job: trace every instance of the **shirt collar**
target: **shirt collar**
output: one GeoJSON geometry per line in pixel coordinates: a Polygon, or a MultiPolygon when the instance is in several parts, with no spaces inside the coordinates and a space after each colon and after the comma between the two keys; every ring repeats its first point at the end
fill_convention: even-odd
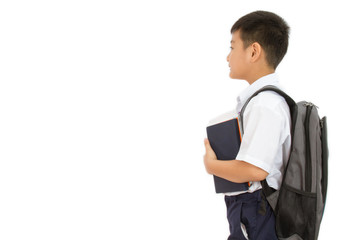
{"type": "Polygon", "coordinates": [[[252,95],[258,90],[264,87],[264,86],[271,85],[278,86],[279,88],[279,82],[278,75],[275,73],[271,73],[260,78],[243,90],[237,98],[237,102],[238,102],[236,110],[238,111],[239,113],[243,105],[251,95],[252,95]]]}

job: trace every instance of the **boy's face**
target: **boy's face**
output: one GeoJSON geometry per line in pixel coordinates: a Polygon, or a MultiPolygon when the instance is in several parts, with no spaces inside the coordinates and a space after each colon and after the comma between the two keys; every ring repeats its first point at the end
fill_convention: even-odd
{"type": "Polygon", "coordinates": [[[230,78],[235,79],[242,79],[247,80],[248,78],[250,58],[251,58],[251,48],[249,47],[245,49],[244,48],[243,42],[240,37],[240,31],[235,31],[232,35],[231,46],[231,50],[228,56],[227,57],[227,61],[229,62],[230,72],[230,78]]]}

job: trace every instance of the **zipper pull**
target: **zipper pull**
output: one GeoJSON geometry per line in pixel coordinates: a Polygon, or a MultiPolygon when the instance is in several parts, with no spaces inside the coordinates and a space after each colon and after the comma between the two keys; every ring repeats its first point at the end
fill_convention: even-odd
{"type": "Polygon", "coordinates": [[[320,108],[314,104],[310,102],[306,102],[305,101],[304,106],[308,107],[308,106],[312,107],[316,107],[318,109],[320,108]]]}

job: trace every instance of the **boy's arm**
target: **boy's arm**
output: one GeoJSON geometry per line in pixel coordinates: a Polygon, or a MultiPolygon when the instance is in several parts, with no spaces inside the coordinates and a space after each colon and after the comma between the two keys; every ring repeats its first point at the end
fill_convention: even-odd
{"type": "Polygon", "coordinates": [[[204,141],[206,152],[204,156],[204,162],[206,169],[208,173],[225,179],[233,182],[240,183],[248,182],[253,181],[262,181],[267,177],[268,173],[260,168],[246,162],[237,160],[231,160],[225,161],[217,160],[216,154],[211,147],[207,138],[204,141]]]}

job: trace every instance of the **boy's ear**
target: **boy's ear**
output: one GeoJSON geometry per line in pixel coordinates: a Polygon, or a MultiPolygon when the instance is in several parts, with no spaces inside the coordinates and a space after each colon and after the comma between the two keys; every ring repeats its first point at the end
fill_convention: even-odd
{"type": "Polygon", "coordinates": [[[263,53],[262,54],[262,49],[261,45],[257,42],[253,42],[255,43],[252,43],[250,47],[251,47],[251,62],[256,62],[260,57],[263,53]]]}

